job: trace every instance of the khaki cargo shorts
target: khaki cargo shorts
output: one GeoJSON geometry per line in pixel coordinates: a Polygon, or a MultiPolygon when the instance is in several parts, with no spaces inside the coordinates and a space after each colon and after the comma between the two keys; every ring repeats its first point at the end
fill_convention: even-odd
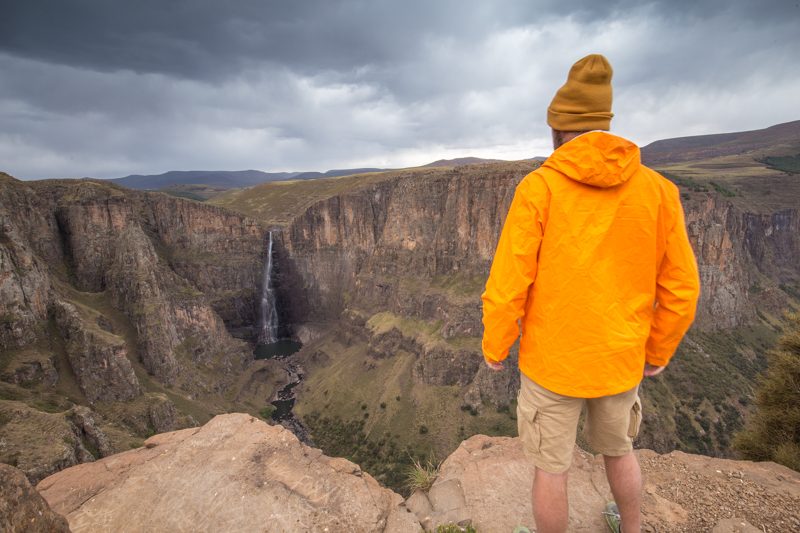
{"type": "Polygon", "coordinates": [[[641,404],[638,394],[638,386],[628,391],[612,396],[587,399],[563,396],[545,389],[521,373],[521,386],[518,398],[517,413],[518,429],[525,453],[534,463],[536,467],[551,473],[562,473],[569,469],[572,459],[579,418],[584,402],[587,407],[587,416],[584,428],[584,434],[594,451],[609,456],[621,456],[631,451],[633,438],[638,434],[641,418],[641,404]]]}

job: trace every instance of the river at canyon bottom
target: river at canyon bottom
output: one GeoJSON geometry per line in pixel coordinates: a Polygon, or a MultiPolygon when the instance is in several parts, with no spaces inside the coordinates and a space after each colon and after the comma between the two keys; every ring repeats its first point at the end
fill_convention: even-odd
{"type": "Polygon", "coordinates": [[[302,382],[304,374],[302,367],[291,359],[294,354],[303,346],[299,342],[289,339],[283,339],[271,344],[259,344],[256,348],[254,354],[256,359],[272,359],[283,362],[283,369],[287,375],[287,384],[273,395],[269,402],[275,407],[272,417],[274,421],[282,425],[291,431],[304,443],[313,446],[308,429],[294,415],[292,411],[295,403],[295,394],[293,389],[302,382]]]}

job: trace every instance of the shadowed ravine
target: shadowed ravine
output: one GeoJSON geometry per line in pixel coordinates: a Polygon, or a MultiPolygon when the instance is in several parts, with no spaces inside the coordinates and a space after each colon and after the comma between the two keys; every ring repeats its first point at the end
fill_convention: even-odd
{"type": "Polygon", "coordinates": [[[285,338],[279,339],[280,324],[278,319],[279,313],[274,291],[273,274],[274,261],[273,254],[273,236],[271,230],[268,234],[268,241],[266,258],[262,283],[262,293],[260,301],[259,332],[259,343],[256,347],[254,354],[256,359],[272,359],[282,361],[282,370],[286,373],[287,379],[286,385],[277,391],[268,400],[275,408],[272,414],[272,419],[290,430],[303,442],[307,444],[312,444],[309,431],[292,412],[295,402],[294,388],[301,383],[304,373],[300,365],[292,361],[293,355],[301,348],[301,343],[294,340],[285,338]]]}

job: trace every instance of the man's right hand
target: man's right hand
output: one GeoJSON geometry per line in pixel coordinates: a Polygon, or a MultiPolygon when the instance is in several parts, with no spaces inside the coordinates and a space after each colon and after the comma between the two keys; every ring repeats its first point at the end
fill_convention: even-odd
{"type": "Polygon", "coordinates": [[[504,369],[504,367],[503,363],[499,362],[493,362],[486,359],[484,359],[484,360],[486,364],[491,370],[496,372],[504,369]]]}
{"type": "Polygon", "coordinates": [[[645,367],[643,373],[644,377],[653,377],[661,373],[667,366],[655,366],[645,362],[645,367]]]}

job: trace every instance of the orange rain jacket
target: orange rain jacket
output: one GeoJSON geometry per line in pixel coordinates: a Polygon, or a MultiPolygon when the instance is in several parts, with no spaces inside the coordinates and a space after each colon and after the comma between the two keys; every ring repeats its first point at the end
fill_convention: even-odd
{"type": "Polygon", "coordinates": [[[645,361],[655,366],[666,366],[694,318],[699,289],[697,264],[688,239],[677,187],[654,171],[641,164],[639,148],[631,142],[603,131],[585,133],[559,147],[538,169],[526,176],[517,188],[500,238],[483,297],[483,351],[486,361],[501,362],[521,332],[519,367],[526,376],[545,388],[562,395],[589,398],[616,394],[634,388],[642,379],[645,361]]]}

